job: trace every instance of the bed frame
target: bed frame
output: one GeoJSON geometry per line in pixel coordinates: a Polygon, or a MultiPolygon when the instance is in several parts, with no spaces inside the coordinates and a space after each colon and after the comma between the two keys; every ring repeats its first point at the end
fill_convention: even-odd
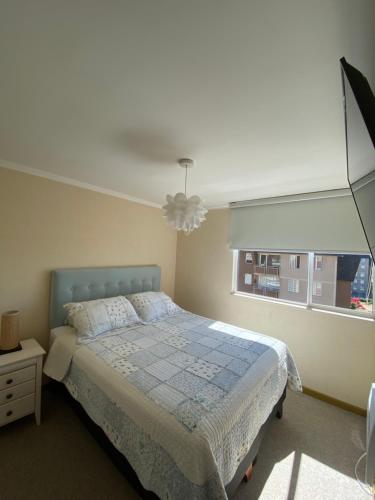
{"type": "MultiPolygon", "coordinates": [[[[49,323],[51,329],[65,324],[66,314],[63,305],[68,302],[77,302],[147,291],[160,291],[160,268],[155,265],[150,266],[137,266],[93,268],[60,269],[52,271],[51,278],[50,310],[49,323]]],[[[115,464],[133,483],[142,493],[143,498],[157,499],[156,495],[143,489],[126,459],[112,444],[101,429],[90,419],[81,405],[72,398],[62,383],[55,383],[53,387],[59,386],[89,430],[99,443],[107,452],[115,464]]],[[[250,480],[262,440],[275,416],[281,419],[283,411],[283,402],[286,396],[286,387],[281,397],[274,407],[266,422],[262,426],[248,453],[239,466],[235,475],[230,483],[226,487],[226,491],[229,498],[233,496],[242,480],[250,480]]]]}

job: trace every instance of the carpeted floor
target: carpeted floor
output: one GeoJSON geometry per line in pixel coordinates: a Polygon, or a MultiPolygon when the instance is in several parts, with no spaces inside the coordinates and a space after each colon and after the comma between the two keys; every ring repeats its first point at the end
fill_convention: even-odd
{"type": "MultiPolygon", "coordinates": [[[[355,462],[364,449],[365,431],[365,419],[304,395],[288,392],[283,420],[275,420],[262,446],[252,480],[240,485],[234,500],[249,500],[259,498],[265,500],[329,500],[359,500],[369,498],[360,488],[353,477],[355,462]]],[[[32,417],[28,417],[0,429],[0,500],[129,500],[142,498],[142,492],[132,478],[131,483],[120,473],[80,420],[61,394],[48,390],[44,390],[42,425],[37,428],[32,417]]],[[[358,470],[363,476],[363,466],[358,470]]]]}

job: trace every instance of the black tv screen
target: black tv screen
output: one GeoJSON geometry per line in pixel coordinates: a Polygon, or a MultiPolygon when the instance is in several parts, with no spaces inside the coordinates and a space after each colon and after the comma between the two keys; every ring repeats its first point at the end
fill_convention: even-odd
{"type": "Polygon", "coordinates": [[[348,63],[342,58],[341,63],[344,99],[347,155],[347,173],[350,186],[357,208],[373,259],[375,262],[375,97],[367,80],[362,73],[348,63]]]}

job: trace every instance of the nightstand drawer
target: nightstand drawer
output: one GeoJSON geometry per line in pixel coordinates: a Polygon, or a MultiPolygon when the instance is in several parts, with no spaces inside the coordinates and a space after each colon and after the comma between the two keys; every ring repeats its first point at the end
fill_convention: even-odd
{"type": "Polygon", "coordinates": [[[35,395],[33,394],[24,397],[13,402],[0,406],[0,426],[4,425],[12,421],[27,415],[33,413],[35,409],[35,395]]]}
{"type": "Polygon", "coordinates": [[[28,381],[6,389],[0,391],[0,405],[7,404],[15,400],[35,392],[35,380],[33,379],[28,381]]]}
{"type": "Polygon", "coordinates": [[[35,379],[36,368],[34,364],[25,368],[16,371],[12,371],[6,374],[0,376],[0,390],[6,389],[31,379],[35,379]]]}

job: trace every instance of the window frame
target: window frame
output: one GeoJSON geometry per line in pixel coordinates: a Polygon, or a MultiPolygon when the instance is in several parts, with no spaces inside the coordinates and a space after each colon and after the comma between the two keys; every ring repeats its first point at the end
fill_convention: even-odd
{"type": "MultiPolygon", "coordinates": [[[[315,311],[327,312],[343,316],[374,321],[375,317],[374,297],[373,300],[373,307],[372,312],[364,312],[359,310],[346,308],[330,305],[319,304],[313,301],[313,279],[315,270],[315,255],[369,255],[372,259],[371,253],[359,252],[345,252],[313,251],[283,250],[274,250],[254,249],[247,249],[233,250],[232,289],[231,293],[235,295],[247,297],[257,300],[293,306],[299,308],[315,311]],[[277,298],[258,295],[250,292],[245,292],[238,290],[238,259],[240,251],[259,252],[269,254],[301,254],[308,255],[307,298],[307,302],[300,302],[277,298]]],[[[375,264],[373,260],[373,276],[375,272],[375,264]]]]}

